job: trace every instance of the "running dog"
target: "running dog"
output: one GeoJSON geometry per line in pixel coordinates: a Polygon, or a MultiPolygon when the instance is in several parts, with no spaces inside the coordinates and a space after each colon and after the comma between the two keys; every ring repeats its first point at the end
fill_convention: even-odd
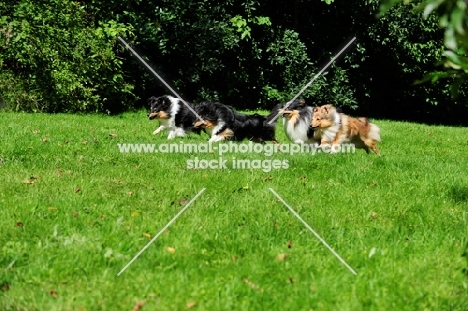
{"type": "MultiPolygon", "coordinates": [[[[195,115],[180,99],[168,95],[164,95],[160,97],[152,97],[147,100],[151,108],[148,116],[150,120],[157,119],[161,125],[152,134],[157,135],[162,131],[167,129],[169,132],[167,139],[172,139],[176,137],[184,137],[188,131],[200,134],[200,129],[192,127],[197,118],[195,115]]],[[[193,105],[189,104],[193,108],[193,105]]]]}
{"type": "Polygon", "coordinates": [[[195,128],[203,128],[210,137],[209,142],[215,142],[227,140],[241,141],[245,139],[251,140],[255,142],[262,143],[269,141],[277,142],[275,138],[275,130],[276,122],[269,123],[273,115],[277,113],[277,108],[273,109],[269,116],[265,117],[258,114],[249,115],[236,112],[232,107],[216,102],[212,102],[204,101],[194,107],[196,112],[204,121],[197,121],[193,124],[195,128]]]}
{"type": "Polygon", "coordinates": [[[283,127],[286,135],[292,142],[300,144],[307,143],[311,143],[315,142],[314,138],[313,136],[314,132],[310,125],[312,120],[313,111],[312,107],[306,105],[305,100],[302,99],[293,101],[285,110],[280,111],[283,117],[283,127]]]}
{"type": "Polygon", "coordinates": [[[349,142],[354,144],[356,148],[363,148],[368,153],[371,148],[377,155],[381,155],[377,147],[377,142],[381,142],[380,135],[380,128],[376,125],[372,123],[371,124],[367,118],[354,118],[343,113],[339,113],[333,105],[329,104],[313,108],[313,117],[311,123],[314,132],[313,137],[323,145],[331,144],[333,146],[349,142]]]}

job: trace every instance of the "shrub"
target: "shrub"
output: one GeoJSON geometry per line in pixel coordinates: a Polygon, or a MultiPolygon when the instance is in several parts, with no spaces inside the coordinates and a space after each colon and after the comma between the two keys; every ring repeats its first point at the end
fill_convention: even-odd
{"type": "Polygon", "coordinates": [[[7,1],[0,4],[0,63],[1,67],[0,80],[0,95],[6,108],[13,110],[51,112],[112,112],[116,104],[121,107],[133,102],[132,86],[126,83],[120,73],[121,61],[117,59],[113,48],[118,34],[129,32],[130,28],[112,21],[92,23],[87,17],[87,12],[76,2],[67,0],[35,1],[23,0],[19,1],[7,1]]]}

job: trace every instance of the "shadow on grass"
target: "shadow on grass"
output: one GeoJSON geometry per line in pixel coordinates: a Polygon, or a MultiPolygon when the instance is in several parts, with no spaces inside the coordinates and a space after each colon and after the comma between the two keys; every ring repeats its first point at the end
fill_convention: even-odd
{"type": "Polygon", "coordinates": [[[467,203],[468,201],[468,185],[454,185],[449,188],[449,192],[448,193],[450,198],[456,203],[467,203]]]}

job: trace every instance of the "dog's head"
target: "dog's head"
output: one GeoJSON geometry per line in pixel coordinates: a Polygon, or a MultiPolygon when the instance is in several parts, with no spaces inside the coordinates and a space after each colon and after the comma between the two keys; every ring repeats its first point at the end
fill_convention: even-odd
{"type": "Polygon", "coordinates": [[[300,111],[306,107],[306,104],[304,99],[298,99],[300,100],[295,100],[284,109],[280,110],[280,112],[283,116],[284,117],[290,119],[297,117],[298,117],[300,111]]]}
{"type": "Polygon", "coordinates": [[[313,114],[311,122],[311,127],[315,129],[318,128],[326,128],[330,127],[335,124],[334,123],[334,114],[337,114],[336,109],[333,105],[329,104],[318,107],[314,107],[313,110],[313,114]]]}
{"type": "Polygon", "coordinates": [[[203,122],[200,120],[195,121],[194,127],[207,128],[211,128],[216,126],[220,122],[224,122],[228,124],[232,123],[234,119],[234,111],[228,106],[218,103],[204,101],[197,105],[195,108],[196,113],[205,121],[203,122]]]}
{"type": "Polygon", "coordinates": [[[208,120],[204,120],[204,122],[200,121],[202,120],[196,119],[198,120],[194,122],[193,126],[194,128],[207,129],[214,128],[217,124],[208,120]]]}
{"type": "Polygon", "coordinates": [[[157,97],[150,97],[147,101],[150,106],[150,112],[148,116],[150,120],[157,119],[168,119],[170,116],[170,108],[172,104],[171,97],[167,95],[163,95],[165,96],[157,97]]]}
{"type": "Polygon", "coordinates": [[[200,116],[202,120],[198,119],[194,122],[193,126],[196,128],[209,128],[214,127],[214,126],[213,122],[215,118],[212,115],[212,109],[210,109],[211,103],[207,102],[201,102],[201,103],[195,106],[195,112],[200,116]]]}
{"type": "Polygon", "coordinates": [[[296,100],[289,104],[286,108],[286,109],[281,110],[280,112],[283,116],[284,119],[288,120],[284,120],[294,127],[301,122],[299,121],[304,117],[300,115],[302,115],[308,107],[303,99],[299,100],[296,100]]]}

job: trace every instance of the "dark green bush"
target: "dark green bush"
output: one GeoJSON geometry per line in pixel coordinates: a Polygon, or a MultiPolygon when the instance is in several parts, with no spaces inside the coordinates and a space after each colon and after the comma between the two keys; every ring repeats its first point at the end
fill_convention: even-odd
{"type": "MultiPolygon", "coordinates": [[[[332,103],[347,108],[359,109],[358,113],[374,117],[416,120],[443,123],[447,120],[459,124],[466,109],[466,85],[460,85],[460,98],[452,100],[450,89],[453,79],[439,80],[434,84],[413,84],[433,69],[443,56],[443,30],[436,15],[425,18],[410,6],[396,5],[379,19],[380,0],[353,1],[345,0],[326,1],[314,0],[274,1],[267,4],[254,0],[240,2],[232,0],[224,1],[151,0],[145,1],[91,0],[83,2],[50,0],[46,1],[8,0],[0,3],[0,97],[4,106],[14,110],[58,112],[63,111],[85,111],[114,112],[146,106],[146,98],[170,92],[115,41],[121,35],[186,99],[196,102],[203,100],[217,100],[241,109],[270,108],[273,101],[286,102],[299,92],[352,37],[357,36],[356,43],[302,94],[312,104],[332,103]]],[[[443,0],[444,3],[454,3],[461,0],[443,0]]]]}
{"type": "Polygon", "coordinates": [[[34,1],[20,0],[22,1],[7,1],[0,4],[0,62],[1,66],[0,81],[0,95],[7,109],[27,111],[58,112],[106,112],[114,110],[114,106],[126,107],[133,102],[132,85],[125,83],[121,73],[121,60],[117,59],[113,49],[118,34],[128,32],[129,28],[112,21],[104,22],[92,22],[83,8],[78,2],[66,0],[34,1]]]}

